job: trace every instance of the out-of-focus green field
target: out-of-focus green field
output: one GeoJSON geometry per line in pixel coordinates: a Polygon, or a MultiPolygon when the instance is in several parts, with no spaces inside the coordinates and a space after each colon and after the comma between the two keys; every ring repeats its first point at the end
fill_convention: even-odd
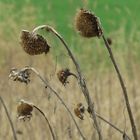
{"type": "MultiPolygon", "coordinates": [[[[97,46],[103,45],[101,40],[95,39],[85,39],[80,37],[76,32],[74,26],[74,19],[75,13],[79,8],[84,7],[96,13],[96,15],[100,17],[101,22],[106,36],[111,38],[113,42],[113,49],[119,51],[124,54],[130,48],[132,52],[134,52],[136,58],[137,56],[139,60],[139,52],[140,50],[137,44],[139,44],[140,27],[139,16],[138,14],[140,2],[135,3],[133,0],[123,1],[119,0],[119,1],[106,0],[108,1],[86,0],[77,1],[71,0],[60,1],[56,0],[44,0],[40,1],[36,0],[0,0],[0,25],[1,29],[0,30],[1,40],[7,40],[12,47],[19,46],[18,42],[20,31],[23,29],[32,30],[36,26],[43,24],[48,24],[53,26],[66,40],[70,46],[78,55],[82,53],[88,53],[92,55],[81,55],[78,57],[87,57],[84,59],[82,59],[82,63],[87,64],[83,61],[91,60],[89,67],[93,62],[98,64],[101,58],[106,56],[104,48],[100,49],[99,47],[95,48],[97,46]],[[14,45],[10,44],[10,43],[15,41],[14,45]],[[92,54],[93,50],[94,54],[92,54]]],[[[8,47],[7,43],[4,47],[1,45],[1,53],[0,57],[2,57],[3,52],[6,45],[8,47]]],[[[61,52],[61,47],[57,47],[58,52],[61,52]]],[[[59,44],[54,38],[53,42],[59,44]]],[[[108,64],[105,60],[104,62],[108,64]]]]}
{"type": "MultiPolygon", "coordinates": [[[[80,137],[74,124],[69,115],[65,110],[63,106],[56,97],[49,89],[45,89],[43,84],[33,74],[31,77],[31,82],[27,87],[24,83],[14,82],[8,79],[8,75],[11,68],[14,67],[21,68],[28,65],[35,67],[41,74],[44,78],[48,79],[51,85],[65,101],[73,115],[74,115],[73,109],[77,103],[82,102],[87,107],[84,97],[80,90],[76,80],[73,78],[69,78],[69,84],[64,88],[57,78],[57,72],[62,68],[70,68],[72,72],[76,72],[74,67],[61,42],[52,35],[42,31],[41,34],[45,36],[51,47],[49,54],[46,55],[30,56],[24,52],[19,42],[20,40],[19,36],[22,29],[30,30],[39,25],[48,24],[54,27],[64,38],[78,61],[86,81],[91,96],[95,104],[95,110],[122,130],[126,131],[126,133],[133,139],[129,120],[124,100],[118,79],[110,60],[108,53],[105,48],[102,39],[95,38],[87,39],[80,36],[76,31],[74,27],[74,17],[77,10],[82,7],[87,8],[99,16],[104,30],[105,36],[112,38],[112,43],[111,47],[118,65],[125,81],[128,92],[133,114],[138,130],[139,138],[140,136],[140,122],[139,124],[140,112],[139,110],[140,106],[140,88],[139,84],[140,78],[140,27],[140,22],[139,9],[140,1],[128,0],[79,0],[0,0],[0,82],[0,93],[6,104],[15,127],[18,140],[51,140],[49,129],[44,120],[37,111],[33,112],[33,118],[28,122],[23,122],[17,121],[16,107],[19,99],[23,98],[24,99],[32,102],[43,110],[47,116],[52,126],[58,140],[80,140],[80,137]]],[[[97,134],[92,124],[89,114],[86,111],[83,122],[75,116],[74,116],[84,136],[89,140],[98,140],[97,134]]],[[[13,139],[11,129],[3,108],[0,102],[0,140],[9,140],[13,139]]],[[[110,127],[105,123],[99,120],[104,139],[109,140],[117,140],[122,139],[122,135],[118,132],[110,127]]]]}
{"type": "Polygon", "coordinates": [[[77,0],[79,1],[71,0],[60,1],[58,0],[44,0],[40,1],[36,0],[1,0],[0,3],[1,7],[0,8],[1,12],[0,13],[0,21],[3,22],[7,22],[7,18],[9,18],[14,21],[18,24],[27,24],[27,22],[22,20],[24,16],[28,17],[24,17],[27,18],[29,17],[32,21],[31,15],[33,16],[34,14],[34,25],[36,25],[48,23],[53,23],[64,36],[68,38],[71,38],[73,34],[72,29],[73,19],[76,9],[84,7],[89,9],[94,12],[95,12],[95,14],[101,18],[101,21],[103,26],[107,32],[111,32],[123,26],[125,26],[125,32],[130,34],[131,33],[131,29],[134,27],[140,28],[139,11],[139,7],[140,3],[138,0],[136,4],[136,2],[132,0],[123,1],[121,0],[114,1],[110,0],[103,1],[103,0],[100,1],[96,0],[77,0]]]}

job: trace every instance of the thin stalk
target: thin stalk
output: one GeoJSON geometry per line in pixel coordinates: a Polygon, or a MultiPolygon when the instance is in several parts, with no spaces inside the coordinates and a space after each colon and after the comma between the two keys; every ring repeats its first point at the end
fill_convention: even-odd
{"type": "Polygon", "coordinates": [[[96,118],[96,115],[94,109],[94,104],[92,100],[91,102],[91,100],[88,89],[87,88],[85,81],[81,73],[80,67],[73,55],[68,46],[62,37],[53,29],[52,28],[52,32],[58,37],[65,47],[67,51],[75,66],[78,73],[79,79],[79,84],[84,95],[86,99],[88,105],[91,110],[92,114],[92,118],[96,127],[97,133],[98,131],[99,140],[102,140],[103,139],[102,136],[100,128],[96,118]]]}
{"type": "Polygon", "coordinates": [[[79,79],[78,77],[79,82],[78,82],[82,91],[84,95],[88,105],[91,111],[92,118],[96,127],[97,132],[99,137],[99,140],[103,140],[100,128],[98,122],[96,118],[95,110],[94,109],[94,104],[92,100],[91,102],[91,98],[88,90],[86,84],[85,80],[82,75],[79,64],[77,62],[74,56],[69,48],[67,44],[64,40],[59,33],[50,26],[46,25],[42,25],[37,27],[32,31],[33,35],[37,30],[42,29],[46,29],[46,31],[51,32],[57,37],[58,37],[66,49],[68,53],[68,54],[72,60],[76,68],[78,75],[79,79]]]}
{"type": "MultiPolygon", "coordinates": [[[[112,98],[113,100],[112,93],[112,81],[113,83],[112,78],[112,74],[111,70],[109,70],[109,74],[108,85],[108,92],[109,96],[108,94],[109,98],[109,121],[112,121],[112,112],[113,102],[112,98]]],[[[109,127],[108,134],[109,138],[112,139],[112,135],[111,132],[112,132],[110,128],[109,127]]]]}
{"type": "Polygon", "coordinates": [[[52,128],[48,119],[42,110],[37,107],[38,106],[33,105],[33,107],[37,109],[42,115],[45,119],[49,127],[53,140],[57,140],[55,138],[55,135],[52,128]]]}
{"type": "Polygon", "coordinates": [[[87,140],[86,139],[83,135],[79,127],[72,114],[70,110],[67,106],[63,100],[59,95],[49,84],[39,73],[37,70],[31,67],[28,67],[28,69],[32,70],[40,79],[45,85],[47,88],[48,88],[54,93],[64,106],[70,115],[73,121],[76,126],[77,129],[83,140],[87,140]]]}
{"type": "MultiPolygon", "coordinates": [[[[96,116],[103,121],[109,125],[116,130],[122,134],[124,134],[124,131],[119,129],[119,128],[115,126],[115,125],[108,121],[97,113],[96,112],[96,116]]],[[[128,139],[131,140],[127,134],[125,134],[128,139]]]]}
{"type": "Polygon", "coordinates": [[[124,97],[127,109],[130,121],[133,135],[134,136],[134,140],[138,140],[137,130],[136,127],[133,115],[131,109],[129,101],[128,95],[124,82],[121,74],[116,62],[111,49],[104,35],[102,35],[102,37],[104,41],[106,47],[110,56],[110,58],[112,62],[118,76],[118,78],[120,82],[121,87],[123,92],[124,97]]]}
{"type": "Polygon", "coordinates": [[[15,131],[13,123],[10,117],[9,113],[5,104],[4,101],[0,95],[0,100],[4,108],[8,119],[13,133],[14,140],[17,140],[16,132],[15,131]]]}

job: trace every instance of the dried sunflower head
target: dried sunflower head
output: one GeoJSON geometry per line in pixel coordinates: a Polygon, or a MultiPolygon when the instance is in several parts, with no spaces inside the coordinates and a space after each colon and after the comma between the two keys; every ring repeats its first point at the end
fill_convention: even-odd
{"type": "Polygon", "coordinates": [[[47,42],[41,35],[37,34],[33,34],[33,33],[26,30],[22,30],[20,39],[21,39],[20,43],[24,50],[24,51],[30,55],[36,55],[40,54],[45,53],[45,54],[49,52],[50,47],[47,42]]]}
{"type": "Polygon", "coordinates": [[[94,36],[100,37],[102,35],[102,31],[99,24],[99,20],[98,17],[97,17],[92,13],[89,11],[84,9],[80,9],[77,13],[75,17],[75,24],[76,28],[83,37],[96,37],[94,36]]]}
{"type": "Polygon", "coordinates": [[[82,103],[78,103],[76,107],[75,109],[74,107],[74,112],[76,116],[82,120],[84,119],[84,115],[83,115],[85,111],[85,109],[82,103]]]}
{"type": "Polygon", "coordinates": [[[67,80],[70,75],[72,75],[72,74],[68,68],[60,70],[57,74],[57,76],[59,80],[64,86],[68,83],[69,83],[67,80]]]}
{"type": "Polygon", "coordinates": [[[18,107],[17,105],[17,110],[18,116],[17,116],[19,120],[24,120],[25,122],[26,119],[30,119],[32,116],[33,106],[34,105],[26,101],[22,100],[20,100],[18,107]]]}
{"type": "Polygon", "coordinates": [[[24,83],[28,84],[30,81],[30,73],[29,69],[25,67],[26,68],[24,68],[20,70],[16,69],[17,68],[12,68],[10,71],[9,78],[13,80],[14,81],[24,82],[24,83]]]}

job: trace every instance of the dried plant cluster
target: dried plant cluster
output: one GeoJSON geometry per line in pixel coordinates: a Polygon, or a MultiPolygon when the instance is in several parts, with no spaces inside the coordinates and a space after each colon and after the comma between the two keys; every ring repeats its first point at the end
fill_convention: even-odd
{"type": "MultiPolygon", "coordinates": [[[[75,66],[77,73],[77,74],[72,73],[68,68],[62,69],[58,71],[57,76],[60,82],[65,86],[68,82],[68,77],[72,75],[73,76],[75,77],[81,89],[83,95],[84,95],[86,103],[87,103],[87,109],[85,109],[85,107],[86,106],[81,103],[75,103],[77,104],[75,108],[74,108],[72,113],[71,111],[63,100],[54,88],[49,83],[45,78],[43,78],[37,70],[31,67],[26,67],[20,70],[19,70],[15,68],[11,69],[9,77],[10,79],[28,84],[30,80],[31,71],[35,73],[38,77],[45,85],[45,87],[49,88],[56,96],[61,102],[64,106],[74,122],[75,125],[80,135],[84,140],[86,139],[80,129],[80,128],[75,120],[75,118],[76,116],[77,117],[81,120],[85,120],[84,118],[85,110],[90,114],[91,115],[89,115],[93,122],[94,122],[93,125],[97,131],[98,137],[99,140],[103,140],[103,136],[98,122],[97,117],[103,121],[122,134],[122,135],[125,139],[129,139],[128,135],[118,128],[111,123],[106,120],[98,114],[96,112],[94,108],[94,102],[91,98],[85,81],[82,75],[79,64],[77,62],[73,54],[64,40],[51,26],[45,25],[44,25],[36,27],[32,32],[30,32],[26,30],[22,30],[21,35],[21,42],[20,40],[21,45],[25,52],[29,54],[30,55],[36,55],[49,52],[50,47],[44,37],[36,33],[39,29],[44,29],[48,32],[50,32],[57,37],[58,37],[66,49],[72,61],[75,66]],[[75,117],[73,116],[74,113],[75,117]]],[[[75,25],[78,32],[84,37],[103,37],[103,39],[107,48],[114,66],[119,78],[123,91],[130,119],[132,130],[133,135],[135,140],[138,140],[137,136],[137,132],[133,118],[133,117],[129,103],[129,100],[127,96],[127,92],[123,81],[117,65],[110,47],[108,46],[112,44],[112,40],[109,38],[106,40],[103,34],[100,23],[99,22],[99,18],[89,11],[84,9],[80,9],[77,13],[75,17],[75,25]]],[[[33,116],[32,115],[33,108],[37,109],[44,117],[49,127],[53,140],[55,140],[55,135],[49,121],[43,111],[41,110],[36,106],[26,101],[22,100],[21,100],[19,105],[17,107],[18,119],[23,120],[29,119],[33,116]]]]}

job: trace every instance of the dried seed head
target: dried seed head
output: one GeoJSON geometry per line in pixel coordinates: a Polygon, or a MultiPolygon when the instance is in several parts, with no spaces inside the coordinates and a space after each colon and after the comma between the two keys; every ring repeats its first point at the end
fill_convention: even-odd
{"type": "Polygon", "coordinates": [[[64,86],[68,83],[69,83],[67,80],[70,75],[72,75],[72,74],[68,68],[60,70],[57,74],[57,76],[59,80],[64,86]]]}
{"type": "Polygon", "coordinates": [[[77,13],[75,19],[75,24],[76,28],[80,33],[82,36],[90,38],[88,37],[96,37],[94,36],[100,37],[102,35],[102,31],[99,24],[99,20],[98,17],[97,17],[89,11],[84,9],[80,9],[77,13]]]}
{"type": "Polygon", "coordinates": [[[85,111],[85,109],[82,103],[78,103],[75,109],[74,110],[75,115],[82,120],[84,119],[84,116],[83,115],[85,111]]]}
{"type": "Polygon", "coordinates": [[[78,109],[79,107],[80,112],[83,113],[85,112],[85,108],[82,103],[78,103],[77,106],[78,109]]]}
{"type": "Polygon", "coordinates": [[[10,71],[9,78],[13,80],[14,81],[24,82],[24,83],[28,84],[30,81],[30,72],[28,68],[29,67],[26,67],[20,70],[16,69],[17,68],[12,68],[10,71]]]}
{"type": "Polygon", "coordinates": [[[34,34],[28,31],[24,30],[22,30],[21,35],[21,41],[20,41],[22,48],[23,46],[24,51],[30,55],[36,55],[40,54],[45,53],[45,54],[49,52],[50,47],[47,42],[42,36],[38,34],[34,34]]]}
{"type": "Polygon", "coordinates": [[[32,116],[32,113],[31,113],[33,110],[33,104],[30,103],[26,101],[22,100],[20,100],[20,102],[18,106],[17,107],[18,119],[20,120],[24,120],[24,121],[28,118],[29,120],[32,116]]]}
{"type": "Polygon", "coordinates": [[[112,39],[111,38],[107,38],[107,41],[109,45],[112,45],[112,39]]]}

